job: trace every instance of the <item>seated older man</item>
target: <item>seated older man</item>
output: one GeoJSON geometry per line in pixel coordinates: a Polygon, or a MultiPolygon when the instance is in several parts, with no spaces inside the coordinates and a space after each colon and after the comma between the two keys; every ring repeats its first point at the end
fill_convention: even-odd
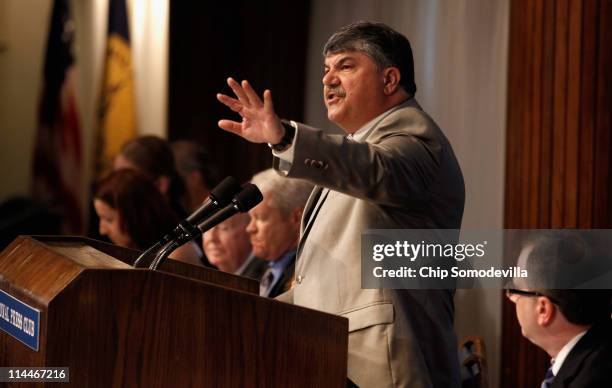
{"type": "Polygon", "coordinates": [[[252,183],[259,187],[263,195],[263,201],[250,211],[251,220],[246,230],[249,234],[254,255],[269,262],[268,267],[260,282],[260,296],[275,297],[290,289],[293,278],[297,244],[299,239],[300,225],[303,209],[313,186],[305,181],[283,177],[272,169],[267,169],[255,175],[252,179],[252,183]]]}
{"type": "Polygon", "coordinates": [[[249,215],[245,213],[239,213],[204,233],[203,240],[203,248],[210,263],[222,271],[259,280],[267,268],[267,262],[257,258],[251,252],[251,246],[246,228],[249,223],[250,219],[249,215]]]}

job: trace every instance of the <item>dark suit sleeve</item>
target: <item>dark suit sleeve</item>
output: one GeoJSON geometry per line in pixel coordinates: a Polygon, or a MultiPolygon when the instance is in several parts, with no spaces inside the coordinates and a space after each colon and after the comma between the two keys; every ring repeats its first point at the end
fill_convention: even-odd
{"type": "MultiPolygon", "coordinates": [[[[367,142],[359,142],[348,139],[341,135],[332,135],[305,125],[299,124],[294,145],[294,155],[293,162],[287,172],[287,176],[305,179],[322,186],[359,198],[390,206],[396,205],[405,206],[407,201],[427,201],[431,186],[437,183],[442,148],[425,121],[417,115],[406,115],[392,114],[383,120],[373,135],[368,138],[367,142]]],[[[281,161],[275,158],[274,167],[278,170],[282,170],[281,161]]]]}
{"type": "Polygon", "coordinates": [[[607,387],[612,387],[612,376],[610,373],[610,367],[612,364],[612,321],[606,319],[601,322],[596,323],[580,340],[570,352],[561,367],[550,388],[607,387]]]}

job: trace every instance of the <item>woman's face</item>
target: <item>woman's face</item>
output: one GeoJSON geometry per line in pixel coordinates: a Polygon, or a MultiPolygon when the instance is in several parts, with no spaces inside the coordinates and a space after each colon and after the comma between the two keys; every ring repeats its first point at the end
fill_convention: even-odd
{"type": "Polygon", "coordinates": [[[118,211],[99,199],[94,199],[94,207],[99,219],[99,233],[104,236],[107,236],[114,244],[126,247],[132,247],[132,242],[130,236],[121,229],[121,219],[118,211]]]}

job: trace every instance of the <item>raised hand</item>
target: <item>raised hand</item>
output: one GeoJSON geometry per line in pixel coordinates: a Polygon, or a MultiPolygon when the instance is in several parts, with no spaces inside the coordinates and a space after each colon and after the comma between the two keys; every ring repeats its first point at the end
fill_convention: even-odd
{"type": "Polygon", "coordinates": [[[245,80],[240,84],[232,78],[228,78],[227,82],[237,98],[230,97],[223,94],[217,94],[217,99],[222,103],[239,114],[242,118],[241,122],[229,120],[220,120],[218,123],[219,127],[225,130],[236,134],[253,143],[267,143],[276,144],[280,142],[284,134],[284,128],[274,110],[271,93],[268,89],[263,92],[263,102],[255,92],[249,83],[245,80]]]}

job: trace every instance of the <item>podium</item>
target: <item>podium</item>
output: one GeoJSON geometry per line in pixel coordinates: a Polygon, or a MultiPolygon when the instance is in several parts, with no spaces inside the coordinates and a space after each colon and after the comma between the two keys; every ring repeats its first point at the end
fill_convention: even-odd
{"type": "MultiPolygon", "coordinates": [[[[258,296],[258,282],[211,269],[202,268],[169,259],[156,271],[130,267],[139,252],[81,237],[20,236],[0,253],[0,292],[8,303],[0,304],[0,321],[10,329],[0,330],[0,366],[21,367],[69,367],[70,386],[79,387],[345,387],[348,340],[348,319],[258,296]],[[22,314],[13,314],[13,310],[23,309],[22,314]]],[[[44,387],[52,383],[39,383],[44,387]]]]}

